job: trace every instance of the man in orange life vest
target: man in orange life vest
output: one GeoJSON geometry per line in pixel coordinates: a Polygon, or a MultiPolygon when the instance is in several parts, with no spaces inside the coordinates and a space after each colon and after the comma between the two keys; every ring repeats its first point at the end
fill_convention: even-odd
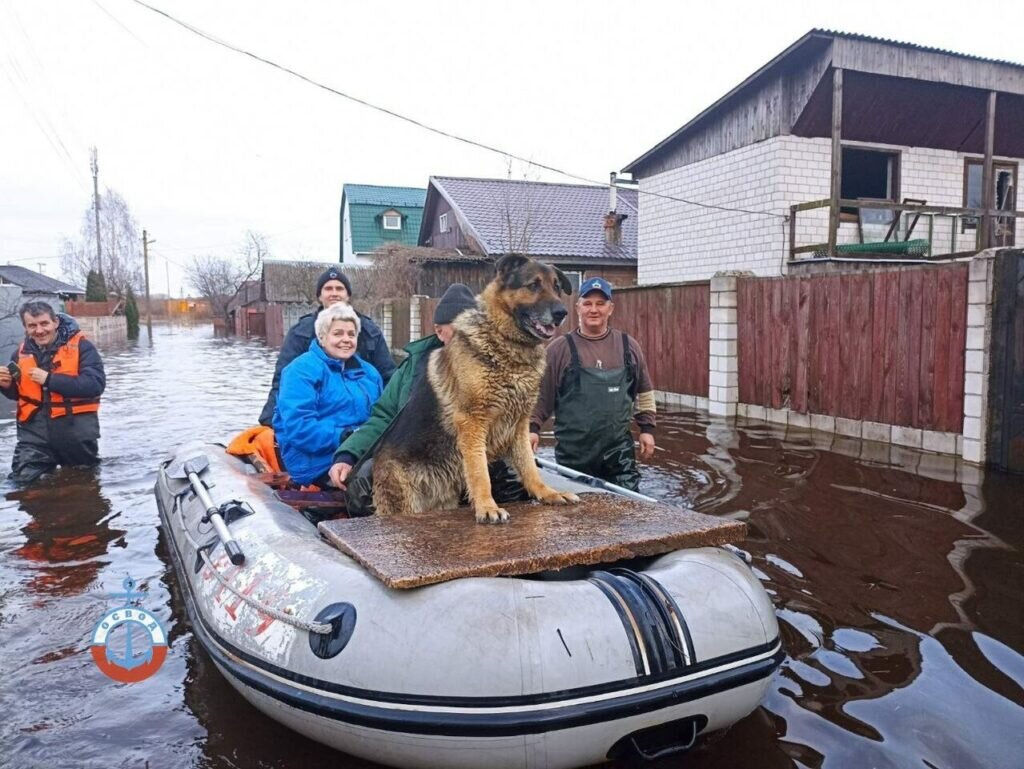
{"type": "Polygon", "coordinates": [[[105,387],[105,375],[101,358],[94,345],[84,338],[75,320],[69,316],[56,313],[47,302],[29,301],[19,311],[26,333],[25,339],[12,355],[12,364],[7,367],[0,366],[0,390],[8,399],[17,400],[17,444],[13,455],[11,479],[20,483],[29,483],[59,466],[90,466],[98,463],[99,401],[105,387]]]}

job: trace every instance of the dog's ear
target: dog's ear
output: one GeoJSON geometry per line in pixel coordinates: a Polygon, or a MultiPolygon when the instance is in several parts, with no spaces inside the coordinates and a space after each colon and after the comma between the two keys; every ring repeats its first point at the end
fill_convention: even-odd
{"type": "Polygon", "coordinates": [[[572,284],[563,271],[556,267],[553,267],[557,277],[558,284],[564,295],[572,295],[572,284]]]}
{"type": "Polygon", "coordinates": [[[502,257],[497,261],[496,266],[497,275],[501,280],[503,285],[510,286],[510,279],[514,273],[529,261],[528,257],[517,254],[509,254],[502,257]]]}

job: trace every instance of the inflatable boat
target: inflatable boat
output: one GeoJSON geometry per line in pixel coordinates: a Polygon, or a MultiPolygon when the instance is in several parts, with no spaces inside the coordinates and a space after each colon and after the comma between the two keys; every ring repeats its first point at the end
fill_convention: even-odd
{"type": "MultiPolygon", "coordinates": [[[[215,445],[185,446],[161,466],[155,491],[166,542],[195,637],[234,688],[264,714],[308,737],[347,753],[387,765],[439,769],[577,767],[630,757],[653,760],[691,747],[700,734],[727,727],[756,709],[783,654],[772,604],[746,562],[727,548],[703,547],[573,571],[509,577],[468,577],[408,590],[391,589],[321,537],[313,523],[280,498],[249,465],[215,445]]],[[[595,490],[545,471],[547,483],[582,495],[595,490]]]]}

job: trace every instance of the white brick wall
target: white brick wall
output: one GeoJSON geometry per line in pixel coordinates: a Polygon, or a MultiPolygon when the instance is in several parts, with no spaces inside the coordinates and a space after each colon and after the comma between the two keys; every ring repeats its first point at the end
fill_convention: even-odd
{"type": "MultiPolygon", "coordinates": [[[[788,226],[779,218],[703,208],[672,200],[640,194],[638,282],[642,284],[707,279],[720,270],[749,270],[760,276],[781,275],[788,255],[788,226]]],[[[788,214],[790,205],[829,197],[831,143],[829,139],[780,136],[640,180],[640,190],[733,208],[788,214]]],[[[929,205],[963,206],[964,153],[920,148],[863,145],[900,151],[900,197],[925,199],[929,205]]],[[[974,230],[961,234],[957,227],[955,244],[950,219],[936,217],[932,240],[934,253],[974,249],[974,230]]],[[[827,208],[798,214],[797,246],[827,241],[827,208]]],[[[842,223],[838,239],[840,243],[859,242],[857,224],[842,223]]],[[[921,216],[912,237],[928,238],[928,218],[921,216]]],[[[1019,162],[1018,179],[1024,179],[1024,161],[1019,162]]]]}

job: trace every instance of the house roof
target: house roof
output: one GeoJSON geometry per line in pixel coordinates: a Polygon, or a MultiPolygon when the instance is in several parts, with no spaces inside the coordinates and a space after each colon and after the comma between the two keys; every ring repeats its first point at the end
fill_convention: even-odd
{"type": "Polygon", "coordinates": [[[399,187],[357,184],[344,184],[343,189],[343,199],[347,199],[351,205],[355,204],[388,207],[423,207],[426,195],[426,190],[422,188],[399,187]]]}
{"type": "Polygon", "coordinates": [[[85,294],[85,289],[71,285],[62,281],[52,278],[24,267],[9,265],[0,265],[0,282],[16,285],[22,288],[25,293],[64,294],[85,294]]]}
{"type": "MultiPolygon", "coordinates": [[[[461,227],[492,257],[513,251],[558,260],[596,260],[635,261],[637,254],[637,193],[635,189],[618,188],[618,213],[627,215],[622,224],[622,244],[610,245],[604,239],[604,219],[609,207],[609,192],[606,186],[563,184],[502,179],[485,179],[454,177],[430,177],[430,188],[447,200],[459,218],[461,227]]],[[[426,237],[426,228],[421,229],[421,240],[426,237]]]]}
{"type": "Polygon", "coordinates": [[[799,65],[805,57],[827,51],[830,66],[865,74],[893,77],[979,89],[1000,91],[1018,97],[1024,93],[1024,64],[987,58],[909,43],[864,35],[813,28],[783,51],[677,130],[623,168],[626,173],[635,172],[685,137],[697,132],[713,118],[761,85],[768,78],[799,65]]]}
{"type": "Polygon", "coordinates": [[[346,184],[343,188],[342,207],[343,216],[347,203],[352,252],[357,253],[369,253],[385,243],[396,242],[415,247],[421,223],[426,190],[417,188],[346,184]],[[398,212],[402,218],[401,228],[397,230],[385,229],[383,225],[383,214],[391,210],[398,212]]]}

